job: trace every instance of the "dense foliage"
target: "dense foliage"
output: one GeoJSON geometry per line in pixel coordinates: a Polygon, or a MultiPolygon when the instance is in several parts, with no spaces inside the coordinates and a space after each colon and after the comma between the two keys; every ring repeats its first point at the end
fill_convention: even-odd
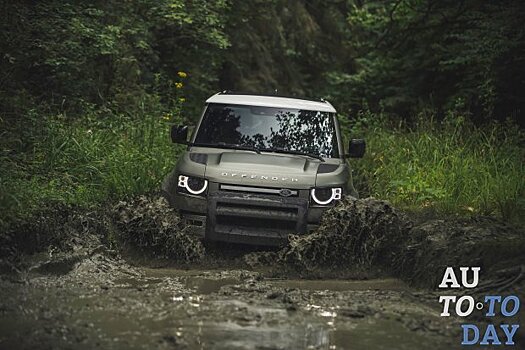
{"type": "Polygon", "coordinates": [[[168,168],[173,165],[178,151],[167,142],[168,124],[198,119],[204,98],[222,89],[258,92],[269,92],[327,98],[337,107],[346,123],[359,118],[361,127],[352,129],[367,135],[372,153],[360,166],[361,181],[366,178],[370,194],[394,200],[397,204],[412,205],[438,204],[454,211],[464,207],[487,213],[495,212],[508,216],[510,211],[496,206],[524,207],[515,197],[523,198],[523,137],[519,130],[491,123],[508,118],[523,124],[525,103],[525,32],[523,28],[525,2],[518,0],[487,1],[397,0],[332,0],[328,1],[276,0],[161,0],[99,1],[60,0],[38,1],[0,1],[3,18],[0,24],[0,202],[3,220],[54,200],[85,205],[155,189],[168,168]],[[483,198],[454,188],[444,178],[457,169],[462,182],[477,185],[484,173],[488,191],[483,198]],[[467,122],[450,137],[448,128],[420,127],[422,121],[445,125],[451,113],[467,122]],[[419,163],[420,151],[444,158],[438,163],[419,163]],[[487,172],[468,171],[462,160],[470,158],[487,172]],[[426,178],[415,180],[413,169],[422,169],[435,166],[426,178]],[[377,154],[387,154],[392,161],[384,168],[378,167],[377,154]],[[511,204],[500,204],[497,198],[510,192],[511,204]],[[400,120],[408,122],[401,128],[393,130],[391,124],[400,120]],[[398,188],[408,188],[418,194],[413,197],[398,188]],[[443,204],[457,195],[457,203],[443,204]],[[479,174],[476,181],[469,174],[479,174]]]}
{"type": "Polygon", "coordinates": [[[0,96],[3,115],[21,115],[31,106],[44,104],[55,112],[81,113],[87,105],[103,106],[121,110],[133,109],[137,96],[150,92],[157,79],[161,81],[165,98],[169,98],[170,86],[180,70],[189,73],[188,90],[191,118],[195,119],[195,114],[206,96],[220,89],[228,89],[271,92],[277,89],[283,93],[330,98],[345,114],[358,111],[366,104],[374,111],[382,110],[405,117],[423,109],[431,109],[440,114],[459,103],[477,119],[519,117],[524,107],[525,69],[525,33],[522,28],[525,11],[525,3],[519,0],[489,1],[396,0],[310,1],[258,0],[249,2],[233,0],[137,0],[124,2],[115,0],[86,2],[76,0],[35,2],[25,0],[0,4],[4,19],[0,25],[0,46],[2,53],[0,69],[0,96]]]}
{"type": "Polygon", "coordinates": [[[352,163],[356,173],[354,182],[363,196],[372,195],[378,198],[390,200],[395,206],[417,210],[421,209],[451,214],[477,214],[501,217],[509,221],[520,221],[525,215],[525,183],[523,176],[525,169],[523,144],[525,140],[525,133],[512,123],[494,123],[477,128],[467,119],[450,111],[441,123],[431,117],[421,117],[409,127],[404,123],[393,123],[382,116],[363,111],[357,119],[349,133],[363,135],[368,141],[368,156],[352,163]]]}
{"type": "Polygon", "coordinates": [[[7,2],[1,6],[6,18],[2,22],[0,45],[4,54],[0,70],[2,106],[4,113],[18,114],[30,105],[44,104],[53,111],[82,113],[87,106],[108,107],[119,110],[134,110],[137,98],[150,91],[160,81],[166,99],[172,91],[169,87],[177,77],[177,71],[191,72],[190,92],[197,99],[203,99],[208,94],[217,76],[220,63],[219,52],[228,46],[228,40],[223,30],[225,20],[224,13],[228,7],[225,1],[139,0],[130,2],[108,1],[85,2],[81,1],[7,2]],[[13,96],[19,99],[12,101],[13,96]]]}
{"type": "Polygon", "coordinates": [[[525,16],[525,3],[521,1],[500,1],[398,0],[394,1],[365,1],[361,6],[355,5],[349,13],[348,22],[349,40],[357,52],[354,72],[334,72],[333,77],[340,89],[335,91],[344,91],[352,106],[360,109],[364,100],[375,110],[380,109],[403,116],[413,114],[422,110],[432,110],[442,117],[448,109],[460,107],[476,121],[524,116],[525,96],[522,92],[525,87],[525,32],[522,27],[525,16]]]}

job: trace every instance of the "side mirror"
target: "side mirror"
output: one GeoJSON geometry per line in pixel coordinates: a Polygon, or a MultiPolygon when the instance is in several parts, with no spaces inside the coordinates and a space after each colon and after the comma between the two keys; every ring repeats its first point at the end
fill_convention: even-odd
{"type": "Polygon", "coordinates": [[[348,155],[347,156],[351,158],[361,158],[364,156],[366,149],[366,143],[364,139],[351,139],[349,143],[348,155]]]}
{"type": "Polygon", "coordinates": [[[188,131],[188,127],[187,126],[183,126],[173,125],[171,128],[171,139],[173,143],[186,144],[187,144],[188,131]]]}

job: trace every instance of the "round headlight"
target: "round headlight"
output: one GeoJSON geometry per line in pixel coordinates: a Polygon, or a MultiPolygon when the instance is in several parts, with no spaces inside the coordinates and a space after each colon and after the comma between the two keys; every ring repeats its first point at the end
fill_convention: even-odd
{"type": "Polygon", "coordinates": [[[311,191],[311,196],[313,200],[316,204],[323,205],[327,205],[336,200],[341,199],[342,193],[342,188],[313,188],[311,191]]]}
{"type": "Polygon", "coordinates": [[[178,180],[178,187],[185,189],[189,193],[194,195],[198,195],[203,193],[206,189],[209,182],[205,179],[183,175],[179,175],[178,180]]]}
{"type": "Polygon", "coordinates": [[[187,182],[188,190],[201,193],[206,187],[207,183],[205,179],[193,177],[189,177],[187,182]]]}

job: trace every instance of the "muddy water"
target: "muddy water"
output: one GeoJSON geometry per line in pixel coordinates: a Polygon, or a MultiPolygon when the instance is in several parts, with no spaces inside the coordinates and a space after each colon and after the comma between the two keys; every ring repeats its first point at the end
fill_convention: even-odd
{"type": "Polygon", "coordinates": [[[83,349],[99,348],[108,349],[211,349],[422,349],[450,349],[459,339],[451,320],[443,320],[434,306],[418,297],[423,293],[411,292],[403,283],[395,279],[383,279],[359,281],[321,280],[290,280],[266,278],[256,272],[237,269],[221,270],[190,270],[137,268],[101,255],[97,255],[76,264],[71,271],[63,275],[30,273],[22,281],[2,280],[0,287],[0,349],[24,348],[83,349]]]}
{"type": "MultiPolygon", "coordinates": [[[[454,349],[460,344],[459,319],[439,317],[438,295],[428,290],[418,291],[393,278],[362,280],[363,277],[378,276],[394,267],[403,267],[389,272],[423,288],[432,288],[446,266],[469,266],[474,262],[485,268],[497,263],[498,267],[484,276],[482,291],[495,290],[518,294],[523,291],[524,235],[493,220],[433,221],[411,228],[411,222],[385,202],[372,199],[357,200],[347,199],[327,214],[320,229],[309,235],[295,237],[279,252],[248,252],[243,248],[204,246],[178,227],[179,219],[162,200],[142,198],[117,206],[115,218],[111,219],[103,213],[72,213],[47,222],[52,213],[31,222],[48,224],[23,226],[27,235],[12,234],[21,252],[34,253],[19,237],[50,236],[57,245],[30,256],[18,255],[17,249],[6,249],[16,253],[10,261],[0,259],[0,288],[0,349],[355,349],[454,349]],[[291,276],[322,277],[331,275],[346,279],[291,280],[291,276]],[[194,266],[185,270],[168,268],[144,268],[167,264],[194,266]]],[[[0,248],[8,247],[14,241],[6,240],[0,248]]]]}

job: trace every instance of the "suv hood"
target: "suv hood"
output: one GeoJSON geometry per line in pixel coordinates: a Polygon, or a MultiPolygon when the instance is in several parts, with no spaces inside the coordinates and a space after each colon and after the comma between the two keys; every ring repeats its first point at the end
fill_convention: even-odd
{"type": "Polygon", "coordinates": [[[307,159],[309,157],[284,154],[270,153],[264,153],[259,154],[245,151],[225,151],[218,153],[207,153],[207,163],[205,171],[205,175],[209,180],[222,183],[229,183],[240,184],[248,186],[259,186],[285,188],[306,188],[315,186],[318,166],[321,162],[315,159],[307,159]]]}

